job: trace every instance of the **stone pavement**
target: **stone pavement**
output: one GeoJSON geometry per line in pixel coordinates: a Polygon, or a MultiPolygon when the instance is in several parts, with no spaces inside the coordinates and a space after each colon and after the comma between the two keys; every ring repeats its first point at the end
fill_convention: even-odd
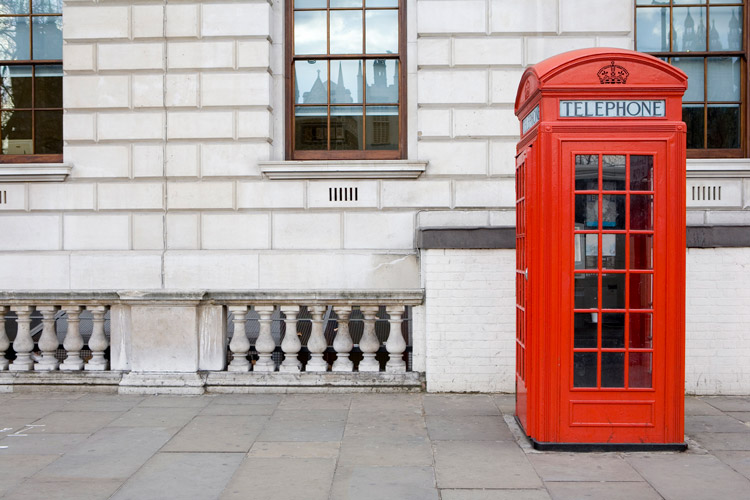
{"type": "Polygon", "coordinates": [[[562,499],[750,499],[750,397],[687,397],[686,402],[686,430],[691,449],[684,453],[584,453],[538,452],[530,449],[512,420],[513,395],[341,394],[159,396],[129,396],[57,393],[0,394],[0,495],[1,499],[136,499],[296,499],[523,500],[562,499]]]}

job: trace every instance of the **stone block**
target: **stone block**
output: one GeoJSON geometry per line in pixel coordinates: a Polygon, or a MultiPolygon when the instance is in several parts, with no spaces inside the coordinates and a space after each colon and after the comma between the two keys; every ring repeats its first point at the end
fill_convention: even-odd
{"type": "Polygon", "coordinates": [[[237,134],[239,138],[252,138],[268,140],[272,139],[272,117],[271,112],[265,111],[242,111],[238,112],[238,127],[237,134]]]}
{"type": "Polygon", "coordinates": [[[167,230],[166,233],[166,241],[167,249],[176,249],[180,250],[200,248],[200,218],[199,214],[188,214],[168,213],[166,217],[167,230]]]}
{"type": "Polygon", "coordinates": [[[494,226],[515,227],[516,221],[516,215],[514,209],[507,209],[505,210],[494,210],[490,211],[490,226],[494,226]]]}
{"type": "Polygon", "coordinates": [[[146,75],[138,74],[132,76],[132,103],[135,108],[152,107],[164,107],[164,78],[162,74],[156,74],[146,75]]]}
{"type": "Polygon", "coordinates": [[[137,144],[132,147],[133,164],[133,176],[137,178],[144,177],[160,177],[164,175],[164,149],[163,145],[137,144]]]}
{"type": "Polygon", "coordinates": [[[482,0],[451,0],[447,1],[424,0],[417,3],[417,28],[419,34],[434,33],[484,33],[486,29],[486,2],[482,0]]]}
{"type": "Polygon", "coordinates": [[[248,214],[244,213],[220,214],[213,214],[207,213],[202,215],[201,230],[201,248],[211,250],[266,249],[270,247],[269,214],[248,214]]]}
{"type": "Polygon", "coordinates": [[[597,37],[598,46],[603,47],[612,47],[633,50],[634,48],[634,41],[632,36],[625,36],[603,37],[597,37]]]}
{"type": "Polygon", "coordinates": [[[198,139],[221,138],[232,138],[234,134],[234,113],[231,111],[169,111],[167,114],[167,135],[168,139],[198,139]]]}
{"type": "Polygon", "coordinates": [[[268,68],[271,63],[271,44],[266,40],[244,40],[238,42],[238,52],[237,59],[239,68],[268,68]]]}
{"type": "MultiPolygon", "coordinates": [[[[20,183],[0,184],[0,193],[3,197],[3,202],[0,206],[0,211],[22,211],[27,209],[27,193],[26,186],[20,183]]],[[[30,187],[35,185],[30,183],[30,187]]]]}
{"type": "Polygon", "coordinates": [[[164,52],[165,48],[163,43],[134,43],[129,43],[107,44],[100,43],[97,50],[98,56],[97,58],[99,70],[150,70],[163,69],[164,65],[164,52]]]}
{"type": "Polygon", "coordinates": [[[97,289],[132,290],[161,288],[161,252],[128,252],[97,252],[93,253],[79,252],[70,255],[70,287],[74,289],[93,290],[97,289]]]}
{"type": "Polygon", "coordinates": [[[210,305],[205,306],[198,306],[199,330],[198,329],[199,350],[198,354],[199,358],[198,370],[205,370],[220,371],[226,369],[227,331],[227,320],[226,311],[224,307],[220,305],[210,305]]]}
{"type": "Polygon", "coordinates": [[[377,208],[378,204],[378,183],[375,181],[312,181],[308,183],[307,198],[307,202],[308,208],[377,208]],[[354,197],[358,198],[353,201],[354,197]]]}
{"type": "Polygon", "coordinates": [[[454,41],[454,65],[521,65],[523,61],[523,44],[521,38],[499,38],[484,37],[480,38],[456,38],[454,41]]]}
{"type": "Polygon", "coordinates": [[[66,182],[64,183],[33,183],[29,184],[29,209],[33,211],[42,210],[94,210],[95,206],[95,184],[91,183],[80,183],[66,182]]]}
{"type": "Polygon", "coordinates": [[[523,68],[518,68],[514,69],[510,69],[494,70],[490,72],[490,99],[492,103],[514,105],[518,84],[523,73],[523,68]]]}
{"type": "Polygon", "coordinates": [[[181,41],[177,42],[168,42],[167,47],[167,56],[168,68],[173,69],[216,68],[232,68],[234,65],[234,42],[230,41],[216,41],[212,42],[204,41],[181,41]]]}
{"type": "Polygon", "coordinates": [[[431,210],[427,211],[421,211],[418,213],[417,224],[417,228],[438,227],[476,227],[488,225],[488,212],[485,210],[431,210]]]}
{"type": "Polygon", "coordinates": [[[168,251],[165,255],[165,287],[176,289],[212,289],[225,290],[238,289],[245,290],[258,288],[258,254],[250,252],[210,251],[168,251]]]}
{"type": "MultiPolygon", "coordinates": [[[[548,58],[568,51],[596,46],[596,41],[594,37],[530,37],[526,38],[526,55],[525,64],[532,65],[548,58]]],[[[589,16],[580,16],[584,18],[589,16]]]]}
{"type": "Polygon", "coordinates": [[[421,137],[449,137],[451,133],[451,113],[449,109],[418,109],[418,135],[421,137]]]}
{"type": "Polygon", "coordinates": [[[383,207],[446,207],[450,206],[451,200],[451,183],[447,180],[437,180],[433,181],[383,181],[381,189],[381,201],[383,207]]]}
{"type": "Polygon", "coordinates": [[[228,181],[221,182],[167,182],[167,209],[229,209],[233,208],[234,189],[233,183],[228,181]]]}
{"type": "Polygon", "coordinates": [[[454,110],[454,135],[457,137],[486,137],[502,136],[517,137],[519,134],[519,129],[518,120],[515,115],[512,108],[482,108],[480,109],[458,109],[454,110]]]}
{"type": "Polygon", "coordinates": [[[132,214],[132,241],[134,250],[160,250],[164,248],[164,235],[163,231],[164,223],[164,214],[132,214]]]}
{"type": "Polygon", "coordinates": [[[206,106],[235,106],[250,105],[267,106],[271,104],[271,76],[266,70],[256,72],[212,73],[203,74],[201,80],[201,105],[206,106]]]}
{"type": "Polygon", "coordinates": [[[490,29],[492,33],[506,34],[511,33],[537,33],[544,32],[557,33],[558,17],[558,2],[547,0],[525,0],[521,2],[514,0],[491,0],[490,29]]]}
{"type": "Polygon", "coordinates": [[[164,135],[164,113],[156,111],[133,113],[134,112],[117,113],[100,113],[97,120],[98,136],[100,140],[126,140],[149,139],[163,139],[164,135]]]}
{"type": "Polygon", "coordinates": [[[515,176],[515,171],[516,140],[512,138],[507,139],[493,140],[490,143],[490,175],[502,175],[515,176]]]}
{"type": "Polygon", "coordinates": [[[129,215],[77,215],[65,214],[63,221],[63,246],[65,250],[126,250],[130,248],[129,234],[130,236],[129,215]]]}
{"type": "Polygon", "coordinates": [[[345,213],[344,226],[344,249],[376,249],[399,250],[413,250],[415,237],[414,228],[415,213],[411,212],[398,213],[380,212],[363,213],[359,212],[345,213]]]}
{"type": "Polygon", "coordinates": [[[750,225],[750,211],[728,210],[706,211],[706,224],[711,225],[750,225]]]}
{"type": "Polygon", "coordinates": [[[117,304],[110,307],[110,369],[115,370],[130,371],[131,337],[131,325],[130,306],[117,304]]]}
{"type": "Polygon", "coordinates": [[[63,67],[65,71],[95,71],[94,44],[77,44],[67,43],[63,45],[63,67]]]}
{"type": "Polygon", "coordinates": [[[265,182],[239,182],[237,190],[237,206],[239,209],[248,208],[304,208],[305,183],[297,181],[267,181],[265,182]]]}
{"type": "Polygon", "coordinates": [[[427,175],[486,175],[488,160],[488,146],[486,140],[458,141],[420,141],[418,146],[419,158],[429,160],[427,167],[427,175]]]}
{"type": "Polygon", "coordinates": [[[180,144],[168,143],[166,147],[166,163],[165,161],[166,175],[169,177],[180,177],[184,176],[191,177],[196,177],[199,175],[198,162],[198,146],[194,144],[180,144]]]}
{"type": "Polygon", "coordinates": [[[272,244],[274,249],[337,249],[341,247],[341,215],[329,213],[274,213],[273,218],[273,240],[272,244]]]}
{"type": "Polygon", "coordinates": [[[66,160],[74,166],[71,172],[71,177],[127,177],[129,173],[129,147],[124,145],[87,145],[85,146],[66,146],[64,153],[66,160]]]}
{"type": "Polygon", "coordinates": [[[266,37],[271,35],[271,6],[265,2],[256,3],[236,3],[202,4],[201,33],[203,37],[218,36],[251,36],[266,37]]]}
{"type": "Polygon", "coordinates": [[[111,6],[107,5],[75,6],[68,5],[65,9],[65,14],[63,18],[63,31],[65,40],[82,39],[109,39],[128,38],[130,33],[129,27],[131,23],[129,6],[111,6]]]}
{"type": "MultiPolygon", "coordinates": [[[[0,233],[2,237],[0,241],[0,251],[23,251],[46,250],[59,250],[61,237],[61,217],[57,215],[0,215],[0,233]]],[[[25,271],[30,274],[30,268],[25,271]]]]}
{"type": "Polygon", "coordinates": [[[176,4],[166,5],[166,37],[196,37],[199,35],[198,21],[199,16],[198,5],[189,4],[187,5],[176,4]]]}
{"type": "MultiPolygon", "coordinates": [[[[70,288],[70,259],[68,253],[28,253],[29,247],[24,245],[24,252],[0,253],[0,280],[3,284],[3,288],[7,290],[15,289],[22,290],[48,290],[52,289],[63,290],[70,288]]],[[[28,232],[28,227],[24,227],[24,231],[28,232]]]]}
{"type": "Polygon", "coordinates": [[[203,176],[259,176],[260,172],[257,165],[257,161],[269,160],[271,152],[271,145],[265,142],[258,143],[242,143],[204,144],[201,148],[201,172],[203,176]]]}
{"type": "Polygon", "coordinates": [[[487,71],[481,70],[464,70],[460,71],[436,70],[423,70],[418,73],[418,103],[423,104],[439,104],[458,103],[462,104],[475,103],[486,103],[488,99],[487,71]]]}
{"type": "Polygon", "coordinates": [[[612,0],[604,3],[598,0],[560,0],[560,6],[561,32],[615,32],[630,33],[633,28],[633,2],[629,0],[612,0]]]}
{"type": "Polygon", "coordinates": [[[158,306],[132,305],[131,310],[131,356],[130,360],[131,370],[135,372],[195,372],[198,368],[198,320],[196,306],[158,306]]]}
{"type": "Polygon", "coordinates": [[[100,183],[97,188],[98,198],[98,208],[101,210],[137,210],[162,209],[164,204],[163,183],[159,182],[135,182],[124,183],[120,182],[118,183],[100,183]]]}
{"type": "Polygon", "coordinates": [[[65,108],[126,108],[129,104],[129,77],[124,75],[110,75],[106,76],[90,75],[69,75],[64,78],[63,95],[63,104],[65,108]]]}
{"type": "Polygon", "coordinates": [[[456,207],[515,207],[515,185],[513,179],[504,179],[502,180],[462,181],[456,181],[455,186],[455,203],[456,207]]]}
{"type": "Polygon", "coordinates": [[[68,141],[81,140],[88,141],[92,141],[96,139],[95,114],[91,113],[76,113],[68,112],[63,115],[63,123],[64,139],[68,141]]]}
{"type": "Polygon", "coordinates": [[[198,75],[194,73],[186,74],[177,74],[171,73],[166,75],[166,85],[165,104],[169,107],[194,107],[198,106],[198,75]]]}
{"type": "Polygon", "coordinates": [[[158,38],[163,36],[164,32],[164,7],[161,5],[133,5],[132,9],[133,25],[132,29],[134,38],[158,38]]]}
{"type": "Polygon", "coordinates": [[[422,37],[417,40],[417,61],[419,66],[431,66],[435,65],[442,66],[447,66],[451,64],[451,55],[452,51],[450,38],[442,38],[422,37]]]}

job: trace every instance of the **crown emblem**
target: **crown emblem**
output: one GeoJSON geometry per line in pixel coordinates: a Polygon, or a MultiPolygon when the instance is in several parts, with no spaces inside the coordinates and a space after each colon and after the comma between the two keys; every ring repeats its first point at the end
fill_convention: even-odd
{"type": "Polygon", "coordinates": [[[597,73],[599,79],[601,84],[625,84],[630,73],[624,67],[617,65],[612,60],[610,65],[602,67],[597,73]]]}

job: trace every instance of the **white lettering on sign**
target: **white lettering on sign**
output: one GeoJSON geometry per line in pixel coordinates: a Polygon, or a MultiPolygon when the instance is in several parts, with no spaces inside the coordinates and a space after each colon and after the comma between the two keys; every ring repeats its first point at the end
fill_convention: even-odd
{"type": "Polygon", "coordinates": [[[666,105],[665,100],[560,100],[560,117],[591,118],[639,118],[662,117],[666,117],[666,105]]]}
{"type": "Polygon", "coordinates": [[[525,134],[529,130],[537,123],[539,122],[540,118],[540,109],[538,105],[522,119],[522,133],[525,134]]]}

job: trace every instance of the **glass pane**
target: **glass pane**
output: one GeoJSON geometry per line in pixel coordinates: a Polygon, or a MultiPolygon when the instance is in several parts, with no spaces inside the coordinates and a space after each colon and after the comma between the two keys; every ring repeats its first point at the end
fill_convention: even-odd
{"type": "Polygon", "coordinates": [[[609,314],[602,314],[602,348],[624,348],[625,344],[625,313],[617,313],[613,314],[609,314]]]}
{"type": "Polygon", "coordinates": [[[358,150],[362,149],[362,136],[363,108],[360,106],[331,106],[331,139],[330,141],[332,150],[358,150]]]}
{"type": "Polygon", "coordinates": [[[704,99],[704,58],[699,58],[680,57],[672,59],[671,63],[686,73],[688,77],[688,88],[683,97],[683,102],[697,101],[702,102],[704,99]]]}
{"type": "Polygon", "coordinates": [[[707,63],[707,101],[740,101],[740,84],[741,66],[739,58],[723,57],[721,58],[708,58],[707,63]]]}
{"type": "Polygon", "coordinates": [[[36,66],[36,76],[35,107],[40,108],[62,108],[62,91],[63,77],[62,66],[36,66]]]}
{"type": "Polygon", "coordinates": [[[0,133],[2,154],[33,154],[32,129],[32,111],[5,111],[0,113],[0,133]]]}
{"type": "Polygon", "coordinates": [[[51,60],[62,59],[62,16],[44,16],[33,18],[33,59],[38,60],[51,60]]]}
{"type": "MultiPolygon", "coordinates": [[[[38,14],[58,14],[62,13],[62,0],[32,0],[32,12],[38,14]]],[[[26,3],[29,3],[25,0],[15,0],[16,2],[23,1],[26,3]]]]}
{"type": "Polygon", "coordinates": [[[297,61],[294,66],[295,76],[295,103],[314,104],[324,104],[328,102],[327,69],[327,61],[306,60],[308,61],[297,61]]]}
{"type": "Polygon", "coordinates": [[[396,106],[368,106],[366,114],[366,132],[367,136],[366,147],[369,150],[397,150],[399,143],[399,108],[396,106]]]}
{"type": "Polygon", "coordinates": [[[598,335],[597,326],[597,313],[574,313],[574,348],[597,348],[597,339],[598,335]]]}
{"type": "Polygon", "coordinates": [[[625,229],[625,220],[626,216],[625,207],[625,195],[603,195],[602,208],[602,215],[603,223],[602,225],[604,229],[625,229]]]}
{"type": "Polygon", "coordinates": [[[598,274],[590,274],[575,274],[574,301],[574,307],[578,309],[596,309],[598,306],[598,274]]]}
{"type": "Polygon", "coordinates": [[[636,44],[637,50],[643,52],[667,52],[671,49],[669,45],[670,23],[669,8],[662,7],[660,8],[645,8],[637,9],[636,14],[637,35],[636,44]]]}
{"type": "Polygon", "coordinates": [[[682,118],[687,127],[687,148],[704,148],[704,105],[684,105],[682,111],[682,118]]]}
{"type": "Polygon", "coordinates": [[[681,52],[700,51],[706,51],[706,27],[705,23],[706,13],[706,7],[673,8],[673,50],[681,52]]]}
{"type": "Polygon", "coordinates": [[[707,144],[707,148],[739,148],[740,142],[740,109],[739,105],[709,105],[707,112],[708,129],[707,144]]]}
{"type": "Polygon", "coordinates": [[[602,352],[602,364],[601,387],[624,387],[624,360],[625,356],[624,352],[602,352]]]}
{"type": "Polygon", "coordinates": [[[602,234],[602,267],[606,269],[625,269],[626,253],[626,235],[622,234],[602,234]]]}
{"type": "Polygon", "coordinates": [[[396,104],[399,102],[398,79],[398,62],[395,60],[378,59],[366,61],[366,79],[367,85],[366,98],[368,103],[391,103],[396,104]]]}
{"type": "Polygon", "coordinates": [[[630,269],[643,270],[649,270],[653,269],[653,236],[645,234],[630,234],[630,269]]]}
{"type": "MultiPolygon", "coordinates": [[[[702,4],[706,4],[706,0],[674,0],[672,4],[679,5],[685,5],[702,4]]],[[[668,3],[668,0],[651,0],[651,2],[662,3],[668,3]]],[[[713,0],[714,2],[717,0],[713,0]]]]}
{"type": "Polygon", "coordinates": [[[649,313],[630,313],[629,334],[629,344],[630,348],[640,349],[643,348],[652,348],[652,315],[649,313]]]}
{"type": "Polygon", "coordinates": [[[367,8],[368,7],[398,7],[398,0],[366,0],[365,4],[367,8]]]}
{"type": "Polygon", "coordinates": [[[596,229],[598,226],[598,195],[575,195],[575,200],[576,204],[575,209],[575,217],[576,229],[596,229]]]}
{"type": "Polygon", "coordinates": [[[0,66],[0,104],[4,109],[13,108],[30,108],[32,105],[32,66],[0,66]]]}
{"type": "Polygon", "coordinates": [[[583,249],[584,253],[581,260],[582,265],[577,267],[589,269],[597,269],[599,264],[598,259],[599,252],[598,249],[599,242],[598,241],[598,234],[584,234],[586,235],[578,235],[584,239],[584,247],[583,249]]]}
{"type": "Polygon", "coordinates": [[[576,352],[574,355],[574,387],[597,387],[597,353],[581,352],[576,352]]]}
{"type": "Polygon", "coordinates": [[[653,230],[653,195],[630,195],[630,230],[653,230]]]}
{"type": "Polygon", "coordinates": [[[298,107],[295,108],[295,148],[299,150],[327,150],[327,108],[318,106],[312,107],[298,107]]]}
{"type": "Polygon", "coordinates": [[[330,16],[330,54],[361,54],[363,49],[362,16],[362,11],[331,11],[330,16]]]}
{"type": "Polygon", "coordinates": [[[602,274],[602,309],[625,309],[625,286],[626,276],[623,272],[622,274],[602,274]]]}
{"type": "Polygon", "coordinates": [[[599,190],[598,175],[598,155],[575,155],[575,190],[599,190]]]}
{"type": "Polygon", "coordinates": [[[327,0],[294,0],[294,9],[320,8],[327,8],[327,0]]]}
{"type": "Polygon", "coordinates": [[[9,17],[7,18],[0,18],[0,60],[30,60],[29,17],[9,17]]]}
{"type": "Polygon", "coordinates": [[[709,33],[709,51],[736,50],[742,50],[742,33],[743,29],[742,22],[743,17],[742,12],[742,7],[711,7],[709,11],[711,22],[709,33]]]}
{"type": "Polygon", "coordinates": [[[399,41],[398,36],[398,10],[377,10],[375,11],[367,11],[366,16],[366,53],[371,54],[397,54],[399,51],[398,45],[399,41]]]}
{"type": "Polygon", "coordinates": [[[630,309],[652,309],[652,281],[653,276],[650,274],[630,273],[630,290],[629,305],[630,309]]]}
{"type": "Polygon", "coordinates": [[[363,79],[362,72],[362,61],[356,60],[347,60],[345,61],[335,60],[331,62],[331,102],[342,104],[362,102],[363,79]]]}
{"type": "Polygon", "coordinates": [[[35,112],[35,154],[62,154],[63,150],[62,123],[63,113],[62,109],[52,111],[39,111],[35,112]]]}
{"type": "Polygon", "coordinates": [[[330,8],[355,7],[362,7],[362,0],[330,0],[330,8]]]}
{"type": "Polygon", "coordinates": [[[603,190],[626,190],[626,155],[603,155],[602,160],[603,190]]]}
{"type": "Polygon", "coordinates": [[[326,54],[327,34],[326,11],[303,11],[294,13],[294,46],[295,54],[326,54]]]}
{"type": "Polygon", "coordinates": [[[630,189],[634,191],[649,191],[653,189],[652,181],[653,173],[653,156],[649,155],[632,155],[630,158],[630,189]]]}
{"type": "Polygon", "coordinates": [[[3,0],[0,4],[0,14],[6,15],[7,14],[27,14],[29,10],[29,0],[3,0]]]}
{"type": "Polygon", "coordinates": [[[629,387],[634,388],[652,388],[652,353],[648,352],[629,352],[629,387]]]}

